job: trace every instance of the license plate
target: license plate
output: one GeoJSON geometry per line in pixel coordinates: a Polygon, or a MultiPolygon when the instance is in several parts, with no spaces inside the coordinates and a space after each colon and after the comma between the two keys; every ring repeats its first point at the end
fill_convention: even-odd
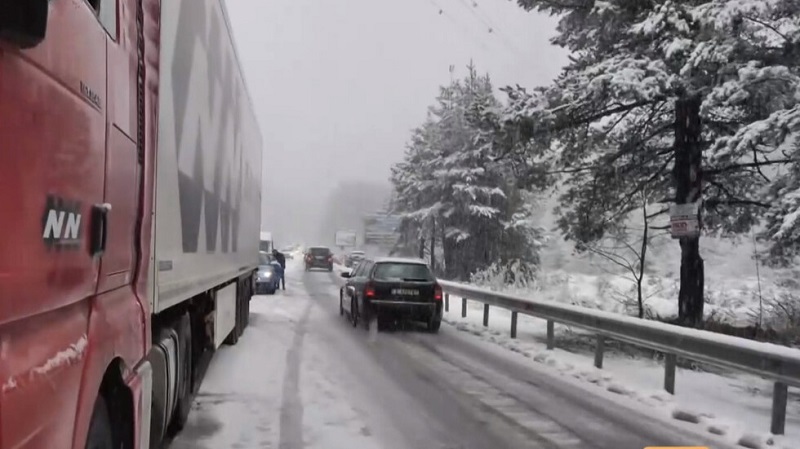
{"type": "Polygon", "coordinates": [[[413,289],[392,289],[392,294],[396,296],[419,296],[419,290],[413,289]]]}

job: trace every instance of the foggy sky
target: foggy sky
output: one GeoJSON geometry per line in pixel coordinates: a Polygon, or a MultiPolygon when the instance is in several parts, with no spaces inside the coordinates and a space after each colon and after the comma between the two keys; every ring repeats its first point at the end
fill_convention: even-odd
{"type": "Polygon", "coordinates": [[[510,0],[226,0],[236,43],[263,136],[265,169],[262,229],[272,231],[278,245],[315,238],[318,232],[328,193],[341,180],[388,182],[390,166],[401,159],[410,130],[421,123],[440,86],[450,80],[449,66],[454,64],[456,78],[465,75],[465,67],[472,59],[480,72],[489,72],[496,87],[517,84],[529,87],[548,83],[567,60],[564,51],[548,44],[555,31],[555,19],[522,10],[510,0]]]}

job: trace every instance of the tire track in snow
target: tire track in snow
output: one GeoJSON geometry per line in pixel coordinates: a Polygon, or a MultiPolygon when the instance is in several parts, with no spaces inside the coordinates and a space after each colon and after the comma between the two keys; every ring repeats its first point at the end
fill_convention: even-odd
{"type": "Polygon", "coordinates": [[[300,370],[304,337],[307,330],[307,324],[313,303],[309,302],[304,309],[301,318],[296,327],[291,347],[287,352],[286,365],[283,383],[283,389],[280,420],[280,430],[279,449],[299,449],[303,447],[303,406],[300,394],[300,370]]]}

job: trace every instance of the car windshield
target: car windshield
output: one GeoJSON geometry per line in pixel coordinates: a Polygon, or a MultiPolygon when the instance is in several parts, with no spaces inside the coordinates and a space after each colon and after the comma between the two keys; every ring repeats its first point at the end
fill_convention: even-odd
{"type": "Polygon", "coordinates": [[[429,268],[425,264],[408,263],[384,262],[377,264],[372,278],[379,280],[394,280],[417,281],[430,281],[434,280],[433,276],[429,268]]]}
{"type": "Polygon", "coordinates": [[[264,253],[260,253],[262,254],[259,254],[259,265],[266,265],[270,264],[271,260],[269,255],[264,253]]]}

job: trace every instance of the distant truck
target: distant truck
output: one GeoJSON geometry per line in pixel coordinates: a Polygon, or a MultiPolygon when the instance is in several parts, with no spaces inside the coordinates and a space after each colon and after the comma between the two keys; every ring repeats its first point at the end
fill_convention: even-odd
{"type": "Polygon", "coordinates": [[[265,252],[271,253],[274,249],[274,245],[271,232],[261,232],[260,235],[259,246],[259,250],[265,252]]]}
{"type": "Polygon", "coordinates": [[[80,449],[159,448],[166,436],[182,428],[210,357],[223,342],[235,345],[247,325],[259,247],[262,146],[260,133],[237,57],[223,0],[0,0],[0,180],[0,336],[0,449],[80,449]]]}

